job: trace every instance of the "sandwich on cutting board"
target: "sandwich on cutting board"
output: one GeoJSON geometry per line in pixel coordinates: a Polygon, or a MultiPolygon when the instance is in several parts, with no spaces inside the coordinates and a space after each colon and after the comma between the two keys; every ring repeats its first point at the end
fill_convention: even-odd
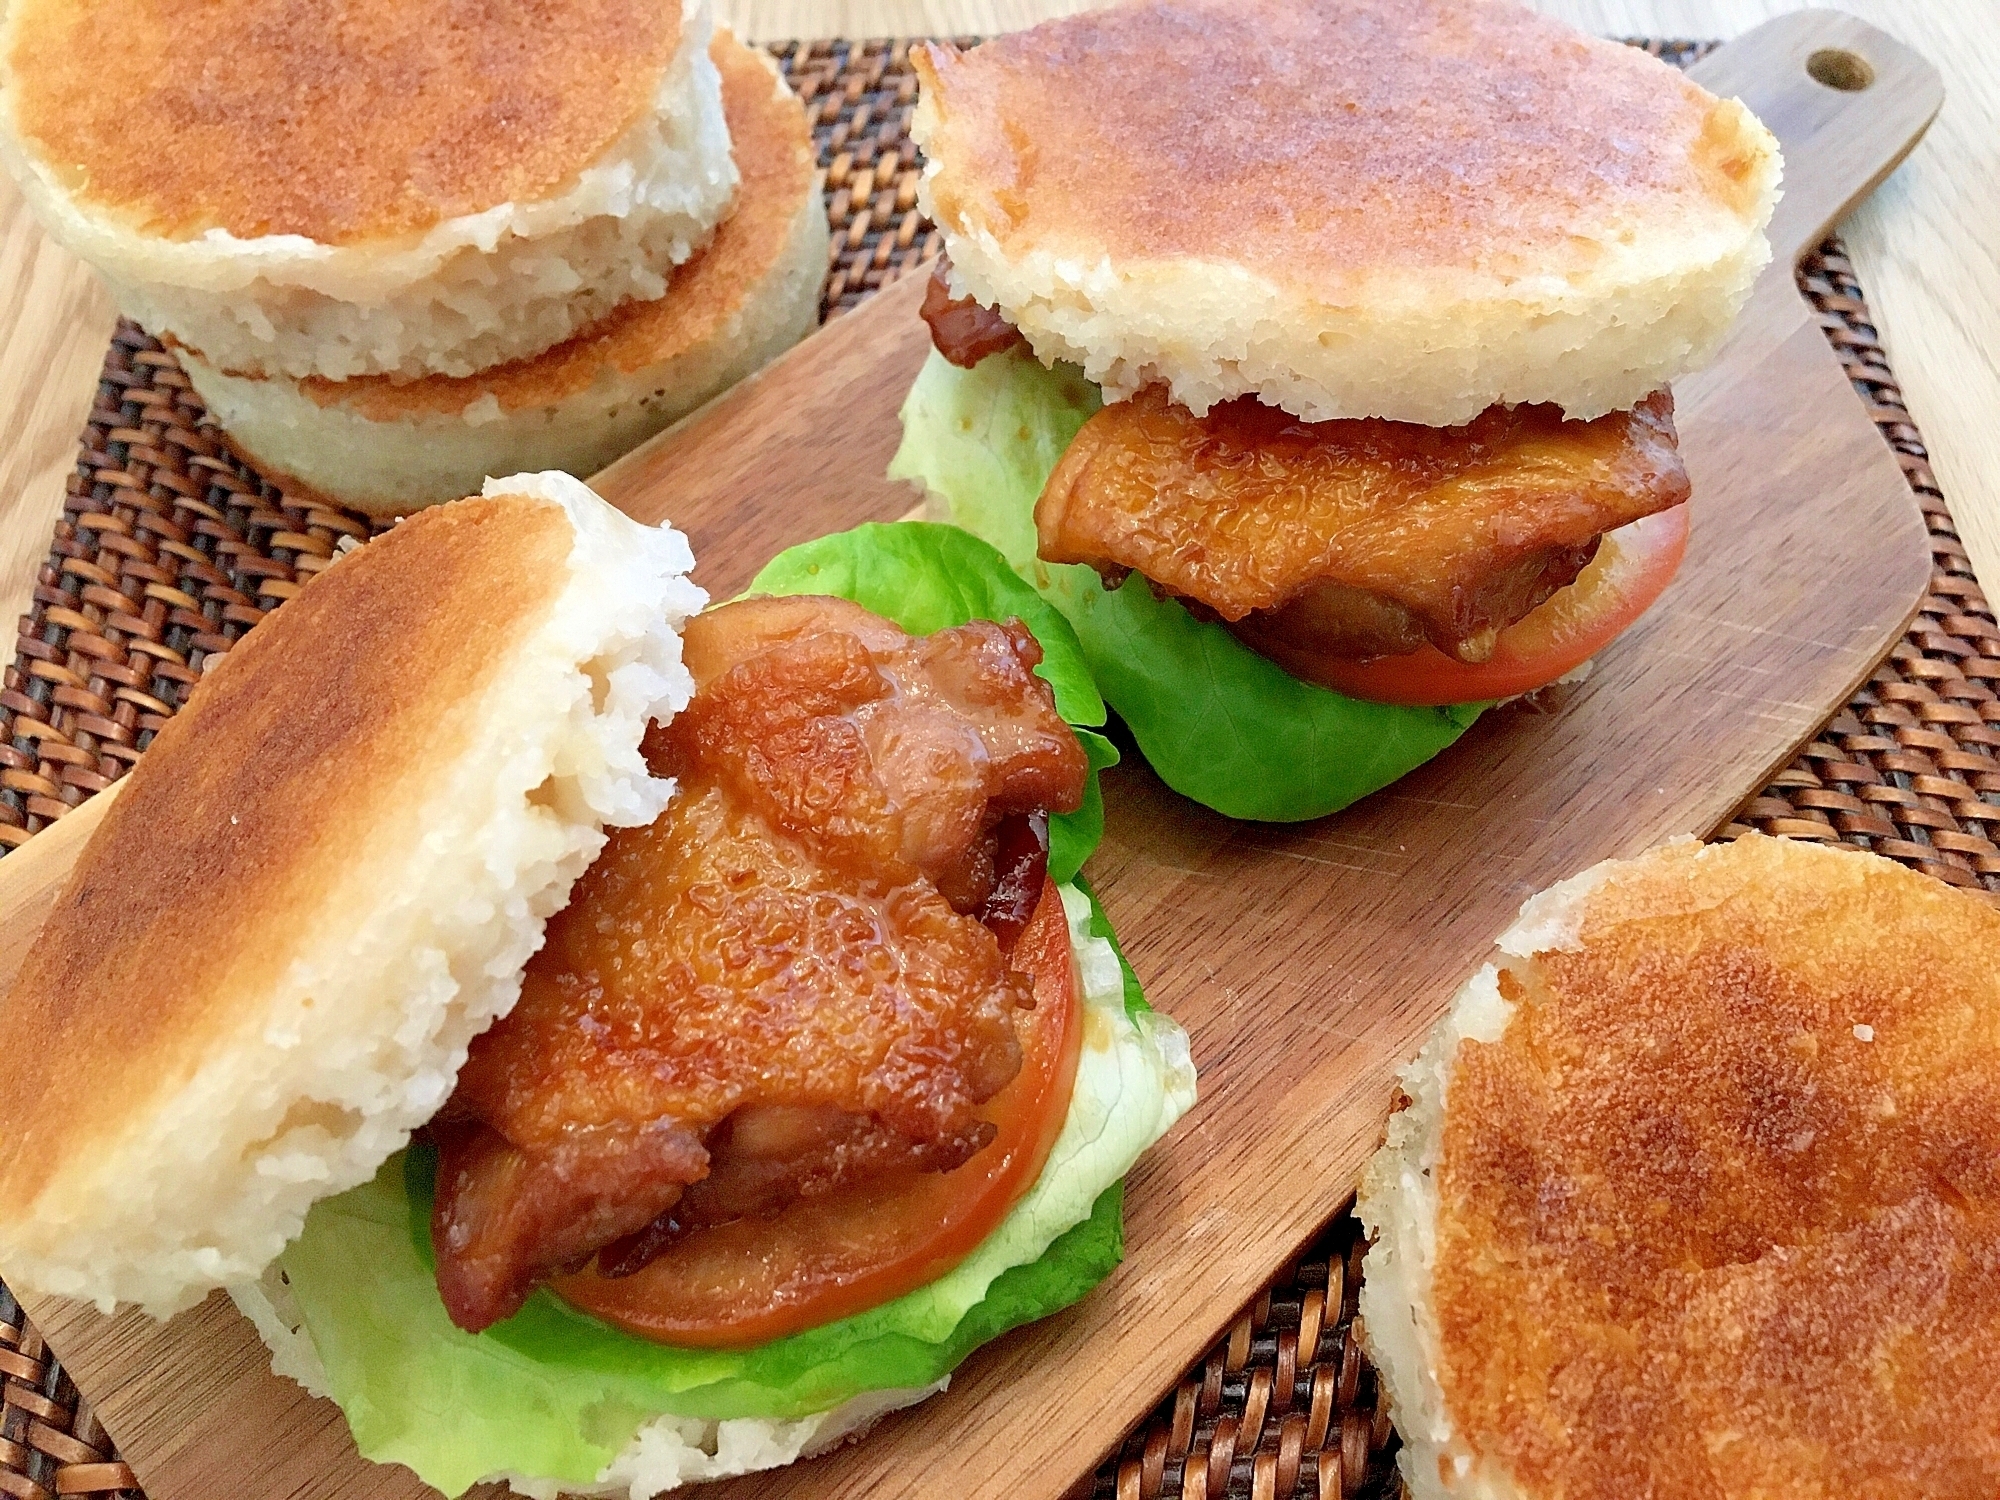
{"type": "Polygon", "coordinates": [[[1780,168],[1775,140],[1751,114],[1636,49],[1581,35],[1510,0],[1139,0],[1001,37],[968,51],[934,43],[912,51],[923,89],[912,129],[929,158],[919,192],[947,247],[924,310],[936,347],[903,408],[904,440],[890,473],[922,483],[940,514],[992,541],[1072,619],[1106,696],[1168,785],[1231,816],[1278,820],[1318,817],[1388,783],[1449,745],[1488,703],[1542,688],[1581,667],[1664,591],[1686,547],[1690,485],[1678,454],[1669,382],[1714,354],[1764,263],[1780,168]]]}
{"type": "Polygon", "coordinates": [[[1102,707],[1068,625],[987,546],[948,526],[863,527],[780,555],[740,600],[703,612],[684,538],[628,519],[565,474],[492,481],[483,496],[428,509],[337,561],[216,663],[140,760],[79,858],[0,1010],[0,1031],[52,1064],[0,1101],[0,1275],[21,1289],[172,1315],[225,1286],[274,1350],[274,1368],[340,1404],[364,1456],[403,1464],[447,1494],[499,1477],[524,1494],[646,1495],[817,1453],[939,1389],[978,1344],[1083,1297],[1121,1259],[1121,1179],[1194,1100],[1186,1036],[1148,1007],[1076,873],[1101,832],[1102,707]]]}

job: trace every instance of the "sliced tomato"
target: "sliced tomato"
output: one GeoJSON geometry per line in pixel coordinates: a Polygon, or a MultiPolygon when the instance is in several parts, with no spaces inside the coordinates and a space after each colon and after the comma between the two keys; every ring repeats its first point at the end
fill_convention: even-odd
{"type": "Polygon", "coordinates": [[[1627,628],[1661,595],[1682,564],[1689,538],[1686,503],[1606,533],[1594,558],[1574,581],[1499,635],[1491,658],[1478,664],[1462,662],[1428,645],[1413,653],[1351,661],[1275,650],[1268,654],[1290,673],[1355,698],[1401,705],[1438,705],[1499,699],[1526,693],[1554,681],[1586,661],[1627,628]]]}
{"type": "Polygon", "coordinates": [[[954,1172],[897,1174],[798,1203],[774,1218],[740,1220],[694,1233],[631,1276],[610,1279],[588,1271],[557,1278],[551,1288],[569,1303],[642,1338],[689,1347],[748,1347],[862,1312],[935,1280],[960,1262],[990,1234],[1041,1173],[1070,1105],[1082,1036],[1082,1003],[1066,918],[1056,886],[1046,879],[1040,901],[1009,958],[1010,967],[1032,978],[1035,1007],[1015,1014],[1024,1057],[1017,1077],[979,1111],[998,1131],[992,1142],[954,1172]]]}

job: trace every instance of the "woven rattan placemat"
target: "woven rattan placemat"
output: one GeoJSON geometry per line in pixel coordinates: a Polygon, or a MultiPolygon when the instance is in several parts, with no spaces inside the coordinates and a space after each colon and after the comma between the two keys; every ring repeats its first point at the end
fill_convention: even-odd
{"type": "MultiPolygon", "coordinates": [[[[113,337],[57,533],[0,694],[0,848],[13,846],[126,771],[202,668],[327,561],[341,535],[366,536],[369,523],[355,515],[289,500],[228,455],[170,355],[130,324],[113,337]]],[[[2000,630],[1968,564],[1846,258],[1832,241],[1802,267],[1801,287],[1917,495],[1931,529],[1933,584],[1913,628],[1844,711],[1727,828],[1867,847],[1962,887],[2000,894],[2000,703],[2000,630]]],[[[1096,1500],[1374,1496],[1391,1488],[1389,1427],[1352,1327],[1360,1251],[1359,1226],[1343,1214],[1238,1317],[1228,1333],[1078,1494],[1096,1500]]],[[[936,254],[937,236],[915,209],[916,154],[907,132],[916,86],[900,42],[819,43],[776,50],[809,108],[826,176],[835,257],[824,303],[830,318],[936,254]]],[[[0,1495],[140,1495],[109,1438],[10,1295],[0,1286],[0,1495]]],[[[1648,43],[1649,49],[1683,65],[1707,49],[1688,43],[1648,43]]]]}

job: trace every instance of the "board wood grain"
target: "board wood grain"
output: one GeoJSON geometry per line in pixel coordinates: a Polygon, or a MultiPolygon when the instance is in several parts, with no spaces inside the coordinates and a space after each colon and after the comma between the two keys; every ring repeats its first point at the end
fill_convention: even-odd
{"type": "MultiPolygon", "coordinates": [[[[1928,63],[1851,18],[1818,11],[1777,20],[1708,59],[1698,76],[1752,104],[1783,140],[1788,192],[1772,235],[1778,256],[1719,362],[1678,386],[1684,451],[1695,486],[1695,533],[1682,577],[1558,715],[1491,714],[1438,761],[1343,815],[1299,827],[1233,824],[1176,798],[1133,762],[1107,775],[1108,834],[1089,871],[1154,1002],[1188,1025],[1201,1073],[1202,1103],[1134,1172],[1127,1196],[1128,1262],[1080,1307],[1002,1340],[968,1360],[948,1393],[836,1456],[720,1491],[722,1496],[1059,1496],[1088,1471],[1259,1287],[1343,1202],[1380,1128],[1393,1075],[1525,895],[1587,864],[1720,824],[1847,697],[1906,626],[1929,578],[1926,533],[1907,486],[1791,283],[1795,258],[1908,151],[1938,107],[1939,83],[1928,63]],[[1805,57],[1829,46],[1857,52],[1874,68],[1871,88],[1842,94],[1808,78],[1805,57]]],[[[633,514],[686,528],[713,594],[733,593],[773,551],[832,529],[905,514],[913,497],[882,474],[897,438],[896,409],[925,352],[915,283],[890,290],[599,478],[600,487],[633,514]]],[[[254,1335],[219,1296],[167,1326],[43,1299],[28,1306],[157,1500],[304,1495],[396,1500],[428,1493],[405,1471],[360,1462],[336,1410],[270,1375],[254,1335]]],[[[0,983],[82,839],[79,812],[39,856],[0,861],[0,983]]]]}

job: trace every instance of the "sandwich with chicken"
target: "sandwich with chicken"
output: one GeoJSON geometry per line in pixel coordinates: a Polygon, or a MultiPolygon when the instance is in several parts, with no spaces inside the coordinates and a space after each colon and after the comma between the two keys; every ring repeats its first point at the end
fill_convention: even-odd
{"type": "Polygon", "coordinates": [[[1487,706],[1573,674],[1662,594],[1686,550],[1690,483],[1678,452],[1669,382],[1715,352],[1763,264],[1779,172],[1777,144],[1753,115],[1633,48],[1585,37],[1510,0],[1139,0],[997,38],[969,51],[938,43],[912,52],[923,90],[912,128],[928,157],[918,194],[946,245],[923,310],[935,346],[903,409],[904,440],[890,473],[922,483],[941,515],[991,541],[1071,620],[1105,695],[1165,782],[1224,814],[1272,821],[1318,817],[1382,786],[1447,747],[1487,706]]]}
{"type": "Polygon", "coordinates": [[[865,527],[780,555],[741,599],[703,612],[680,535],[630,522],[565,475],[534,475],[421,513],[332,567],[216,664],[118,792],[0,1010],[0,1026],[65,1066],[0,1103],[0,1273],[23,1288],[169,1315],[224,1287],[272,1347],[275,1369],[338,1403],[364,1456],[405,1465],[446,1494],[500,1478],[522,1493],[634,1496],[793,1461],[938,1390],[978,1344],[1080,1298],[1119,1262],[1122,1176],[1193,1101],[1186,1037],[1147,1006],[1077,872],[1101,831],[1102,706],[1068,625],[987,546],[948,526],[865,527]]]}

